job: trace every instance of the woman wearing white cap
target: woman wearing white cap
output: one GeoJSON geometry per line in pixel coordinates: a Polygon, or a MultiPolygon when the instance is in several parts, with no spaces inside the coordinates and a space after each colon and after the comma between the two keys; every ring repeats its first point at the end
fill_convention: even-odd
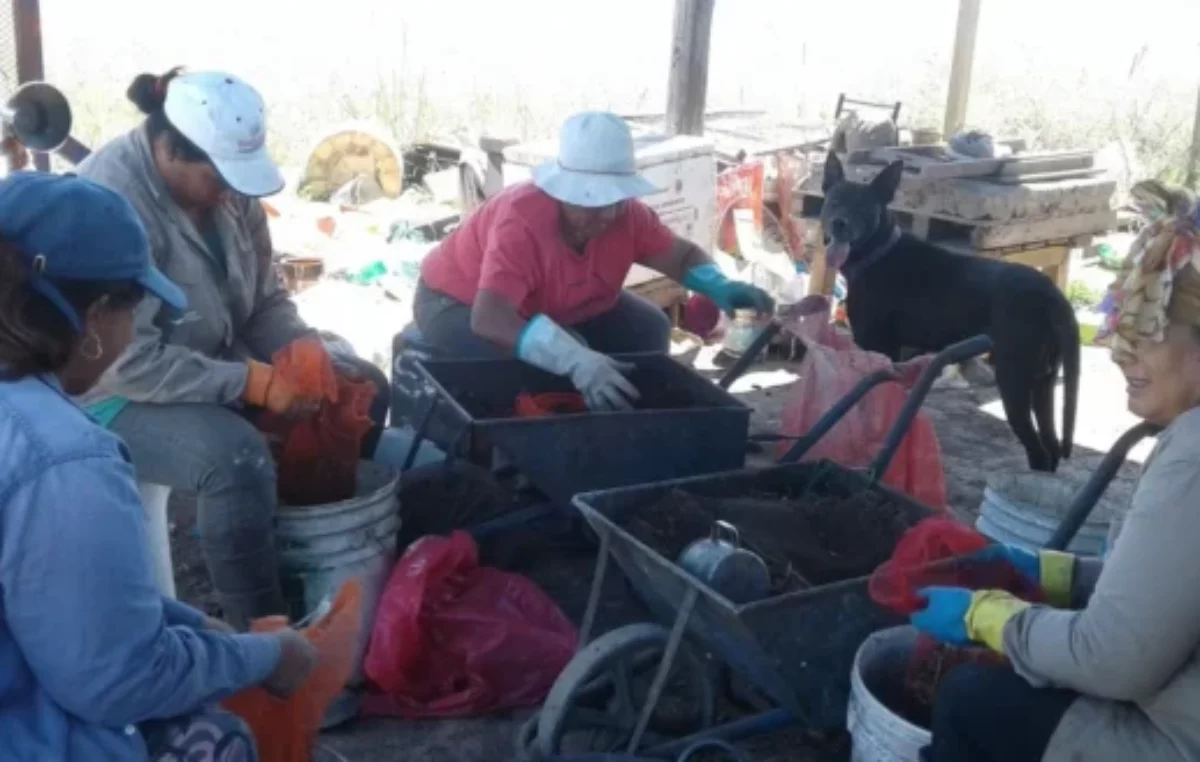
{"type": "MultiPolygon", "coordinates": [[[[98,150],[78,167],[80,175],[114,188],[131,202],[146,229],[156,262],[187,294],[190,310],[180,317],[167,315],[158,299],[147,298],[137,309],[135,340],[90,393],[80,399],[92,415],[126,441],[141,479],[198,494],[198,530],[207,563],[225,618],[241,627],[254,617],[284,611],[273,539],[277,484],[266,441],[243,414],[260,408],[283,414],[310,410],[314,401],[301,398],[267,364],[277,351],[299,338],[313,335],[276,279],[266,216],[257,198],[280,192],[285,182],[265,148],[265,104],[254,88],[228,73],[171,71],[162,76],[140,75],[129,88],[128,96],[147,117],[142,125],[98,150]]],[[[364,362],[335,357],[343,371],[367,376],[386,391],[384,374],[364,362]]],[[[381,426],[387,410],[387,393],[378,395],[372,416],[381,426]]]]}
{"type": "Polygon", "coordinates": [[[584,112],[570,117],[562,127],[558,158],[536,169],[533,182],[507,188],[480,207],[424,261],[413,312],[423,339],[443,354],[462,357],[515,356],[552,373],[569,377],[593,408],[628,408],[638,399],[638,392],[623,374],[629,369],[606,355],[626,352],[667,351],[670,323],[655,305],[621,289],[634,262],[645,265],[712,299],[727,312],[743,306],[769,311],[772,303],[765,293],[751,285],[728,280],[700,247],[672,233],[645,204],[635,200],[659,190],[637,173],[632,135],[622,118],[607,112],[584,112]]]}

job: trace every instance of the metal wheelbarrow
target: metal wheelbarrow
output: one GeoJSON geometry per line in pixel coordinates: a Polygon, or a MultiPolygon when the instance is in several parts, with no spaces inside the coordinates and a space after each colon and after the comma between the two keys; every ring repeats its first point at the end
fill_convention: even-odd
{"type": "MultiPolygon", "coordinates": [[[[573,502],[598,537],[600,545],[589,603],[581,627],[581,650],[560,676],[539,713],[521,730],[519,752],[533,759],[562,754],[568,736],[583,730],[603,739],[604,747],[587,751],[619,751],[669,759],[696,741],[714,738],[732,740],[798,722],[816,731],[841,728],[848,700],[850,668],[859,643],[872,632],[898,623],[898,618],[876,607],[867,595],[867,574],[737,605],[631,534],[625,525],[674,490],[715,498],[772,495],[791,497],[810,494],[846,498],[868,491],[894,524],[893,546],[905,529],[938,512],[878,483],[941,368],[991,350],[991,340],[982,336],[952,346],[935,357],[915,385],[877,457],[865,471],[852,470],[827,461],[783,464],[760,470],[741,470],[577,494],[573,502]],[[604,579],[613,560],[660,624],[643,623],[615,629],[589,642],[604,579]],[[727,667],[763,698],[767,710],[714,727],[718,691],[712,665],[716,661],[727,667]],[[683,685],[690,711],[687,724],[664,719],[658,706],[668,683],[683,685]]],[[[876,374],[864,380],[785,455],[793,462],[874,386],[890,379],[890,374],[876,374]]]]}

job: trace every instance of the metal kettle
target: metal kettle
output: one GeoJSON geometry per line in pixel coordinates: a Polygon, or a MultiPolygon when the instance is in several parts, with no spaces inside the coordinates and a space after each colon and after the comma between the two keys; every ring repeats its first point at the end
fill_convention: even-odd
{"type": "Polygon", "coordinates": [[[685,548],[677,560],[677,565],[735,604],[745,604],[768,597],[770,592],[770,574],[762,558],[742,546],[737,528],[728,522],[718,520],[714,522],[709,537],[695,541],[685,548]]]}

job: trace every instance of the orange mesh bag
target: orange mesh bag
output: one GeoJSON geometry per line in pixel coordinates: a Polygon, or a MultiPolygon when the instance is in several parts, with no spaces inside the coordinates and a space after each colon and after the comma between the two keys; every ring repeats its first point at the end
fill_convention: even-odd
{"type": "MultiPolygon", "coordinates": [[[[800,460],[807,461],[826,459],[850,468],[865,468],[877,454],[906,400],[908,391],[932,358],[927,356],[896,364],[884,355],[859,349],[849,337],[841,335],[830,323],[828,301],[820,309],[789,321],[786,329],[803,341],[806,350],[797,372],[800,378],[792,388],[783,409],[781,432],[788,437],[801,437],[863,378],[879,370],[892,370],[899,377],[899,383],[887,382],[875,387],[835,424],[800,460]]],[[[931,418],[918,411],[882,478],[882,482],[927,506],[943,510],[946,506],[946,488],[939,444],[931,418]]],[[[779,446],[778,454],[782,455],[793,443],[786,441],[779,446]]]]}
{"type": "MultiPolygon", "coordinates": [[[[328,614],[319,621],[302,632],[317,649],[319,656],[317,665],[300,690],[286,700],[276,698],[260,686],[233,695],[222,703],[224,708],[240,716],[253,731],[261,762],[308,762],[313,744],[328,706],[343,689],[353,670],[361,623],[361,586],[356,580],[350,580],[340,588],[328,614]]],[[[280,615],[256,620],[252,625],[253,632],[272,632],[287,626],[286,619],[280,615]]]]}
{"type": "Polygon", "coordinates": [[[587,412],[588,408],[582,394],[575,392],[545,393],[538,394],[522,393],[517,396],[514,409],[516,417],[543,417],[553,415],[561,415],[587,412]]]}
{"type": "MultiPolygon", "coordinates": [[[[924,520],[907,531],[899,541],[891,558],[875,571],[869,581],[869,592],[875,603],[897,614],[910,615],[925,606],[918,590],[931,586],[949,586],[977,590],[990,589],[1003,590],[1032,603],[1045,602],[1043,591],[1003,558],[983,559],[972,556],[992,544],[988,538],[954,519],[937,517],[924,520]]],[[[907,668],[905,684],[907,706],[895,708],[911,721],[928,728],[928,716],[941,681],[955,667],[965,663],[1007,663],[1004,657],[985,648],[943,645],[927,635],[921,635],[907,668]]]]}
{"type": "Polygon", "coordinates": [[[272,364],[276,372],[280,373],[299,394],[306,397],[314,397],[336,402],[338,398],[338,379],[331,359],[321,339],[316,337],[306,337],[294,341],[277,352],[272,358],[272,364]]]}
{"type": "Polygon", "coordinates": [[[273,359],[274,369],[305,396],[320,397],[322,401],[315,415],[299,420],[266,412],[259,417],[257,426],[275,440],[279,497],[286,505],[303,506],[329,503],[352,498],[355,494],[357,468],[363,438],[372,426],[369,410],[377,391],[371,382],[338,376],[320,339],[299,339],[276,353],[273,359]]]}

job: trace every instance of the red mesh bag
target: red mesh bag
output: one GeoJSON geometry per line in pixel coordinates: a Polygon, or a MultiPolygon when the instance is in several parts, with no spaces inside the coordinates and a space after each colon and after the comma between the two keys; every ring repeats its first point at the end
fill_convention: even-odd
{"type": "Polygon", "coordinates": [[[301,393],[322,400],[316,413],[306,418],[297,419],[266,412],[258,418],[258,427],[273,439],[278,469],[278,494],[283,503],[293,506],[324,504],[352,498],[355,494],[357,469],[363,438],[372,426],[369,410],[377,391],[371,382],[336,375],[330,358],[321,341],[315,338],[297,340],[280,351],[272,358],[275,371],[280,374],[301,393]]]}
{"type": "Polygon", "coordinates": [[[991,541],[982,534],[954,519],[937,517],[924,520],[908,530],[901,538],[890,559],[875,571],[869,581],[869,593],[876,603],[896,613],[908,616],[924,606],[917,592],[922,588],[932,586],[954,586],[973,590],[992,589],[1004,590],[1029,602],[1044,602],[1044,596],[1039,586],[1030,582],[1009,563],[1002,559],[984,561],[972,560],[970,556],[990,545],[991,541]]]}
{"type": "MultiPolygon", "coordinates": [[[[876,603],[893,612],[907,616],[923,608],[924,604],[918,593],[920,589],[932,586],[962,587],[972,590],[992,589],[1003,590],[1032,603],[1044,602],[1045,598],[1039,586],[1029,581],[1003,558],[983,560],[971,557],[991,544],[988,538],[953,518],[933,517],[918,523],[902,536],[891,557],[874,572],[869,581],[869,593],[876,603]]],[[[905,682],[907,706],[896,709],[912,722],[928,727],[928,716],[941,681],[953,668],[965,663],[983,663],[1006,664],[1004,657],[985,648],[949,646],[922,634],[909,662],[905,682]]]]}
{"type": "MultiPolygon", "coordinates": [[[[261,762],[308,762],[313,744],[328,706],[344,687],[353,669],[361,625],[361,589],[358,581],[352,580],[343,585],[334,600],[330,612],[317,623],[301,632],[316,647],[319,656],[317,665],[300,690],[286,700],[276,698],[259,686],[231,696],[223,702],[224,708],[240,716],[250,727],[255,737],[261,762]]],[[[253,632],[271,632],[287,626],[286,619],[280,615],[256,620],[252,625],[253,632]]]]}
{"type": "Polygon", "coordinates": [[[582,394],[575,392],[545,393],[540,394],[522,393],[517,396],[514,410],[517,417],[540,417],[587,412],[588,408],[582,394]]]}

